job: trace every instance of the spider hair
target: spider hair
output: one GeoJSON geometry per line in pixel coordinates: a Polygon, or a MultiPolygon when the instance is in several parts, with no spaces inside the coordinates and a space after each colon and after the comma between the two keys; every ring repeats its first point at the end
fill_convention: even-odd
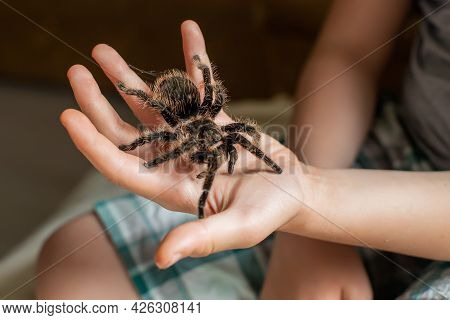
{"type": "Polygon", "coordinates": [[[155,77],[154,81],[150,84],[151,94],[139,89],[128,88],[123,82],[118,82],[118,89],[125,94],[135,96],[144,106],[149,107],[157,111],[166,122],[155,130],[144,130],[139,137],[130,143],[118,146],[122,151],[130,151],[150,143],[167,144],[169,148],[143,165],[148,168],[156,167],[168,161],[183,157],[195,164],[206,165],[206,170],[200,173],[196,178],[204,179],[202,191],[198,204],[198,218],[203,218],[206,204],[217,172],[224,162],[228,162],[227,173],[232,175],[238,156],[235,145],[239,145],[262,161],[277,174],[282,174],[282,169],[259,148],[260,130],[253,121],[244,120],[223,125],[216,124],[214,120],[227,103],[228,99],[227,92],[221,81],[217,78],[217,74],[196,55],[193,60],[197,67],[202,73],[204,90],[203,99],[198,88],[188,74],[175,68],[159,73],[152,71],[148,72],[132,67],[143,75],[155,77]],[[250,137],[252,141],[248,140],[246,136],[250,137]]]}

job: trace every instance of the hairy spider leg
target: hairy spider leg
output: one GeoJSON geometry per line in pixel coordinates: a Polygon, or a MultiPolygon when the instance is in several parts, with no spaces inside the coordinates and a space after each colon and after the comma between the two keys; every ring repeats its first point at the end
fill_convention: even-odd
{"type": "Polygon", "coordinates": [[[215,98],[213,104],[212,104],[210,113],[212,118],[215,118],[220,111],[221,111],[227,100],[227,95],[225,87],[220,83],[216,83],[213,87],[213,90],[215,98]]]}
{"type": "MultiPolygon", "coordinates": [[[[211,151],[205,150],[200,150],[202,151],[198,151],[191,155],[191,157],[190,157],[192,161],[199,164],[203,164],[208,163],[210,157],[213,155],[211,151]]],[[[196,177],[197,179],[201,179],[205,178],[207,171],[201,171],[196,177]]]]}
{"type": "Polygon", "coordinates": [[[278,174],[281,174],[283,170],[270,158],[266,155],[265,156],[264,152],[257,147],[253,145],[250,141],[243,136],[237,133],[233,133],[235,134],[231,134],[228,136],[233,142],[233,144],[238,144],[254,155],[258,158],[262,160],[274,171],[278,174]]]}
{"type": "Polygon", "coordinates": [[[135,96],[143,103],[152,107],[158,111],[164,119],[171,127],[175,127],[179,122],[178,118],[168,107],[161,102],[153,99],[146,93],[142,90],[138,89],[132,89],[127,87],[120,81],[117,86],[118,86],[119,90],[128,95],[135,96]]]}
{"type": "Polygon", "coordinates": [[[188,140],[182,144],[178,147],[145,163],[144,164],[145,168],[150,168],[158,166],[160,164],[170,160],[175,159],[188,152],[195,146],[196,146],[197,142],[194,140],[188,140]]]}
{"type": "Polygon", "coordinates": [[[233,173],[235,164],[238,158],[238,155],[237,150],[233,145],[233,143],[232,136],[229,135],[225,137],[224,142],[224,143],[217,147],[217,149],[224,153],[228,162],[228,167],[227,171],[229,175],[233,173]]]}
{"type": "MultiPolygon", "coordinates": [[[[225,155],[225,157],[228,161],[228,173],[231,174],[233,173],[235,164],[238,158],[237,149],[232,145],[232,141],[226,140],[224,143],[217,147],[217,150],[225,155]]],[[[208,163],[209,159],[215,154],[213,152],[206,150],[201,150],[191,155],[191,160],[196,163],[201,164],[208,163]]],[[[199,173],[196,177],[197,179],[201,179],[205,178],[207,171],[204,171],[199,173]]]]}
{"type": "Polygon", "coordinates": [[[203,184],[202,193],[199,199],[198,206],[198,218],[203,220],[204,216],[204,207],[213,183],[216,173],[219,168],[221,164],[221,160],[218,148],[213,151],[213,156],[208,159],[208,165],[207,170],[205,174],[205,180],[203,184]]]}
{"type": "Polygon", "coordinates": [[[235,164],[236,162],[238,157],[237,150],[231,143],[228,147],[228,150],[227,150],[229,158],[228,161],[228,173],[231,174],[233,173],[235,164]]]}
{"type": "Polygon", "coordinates": [[[204,164],[209,162],[209,159],[215,155],[215,152],[205,149],[206,150],[201,150],[194,153],[190,157],[193,162],[200,164],[204,164]]]}
{"type": "Polygon", "coordinates": [[[209,113],[212,118],[215,118],[220,111],[226,102],[227,98],[226,90],[224,86],[219,82],[212,84],[213,76],[209,67],[201,62],[199,57],[200,56],[196,55],[192,58],[197,65],[197,68],[201,70],[202,72],[205,89],[205,93],[203,101],[200,108],[200,114],[205,114],[209,113]]]}
{"type": "Polygon", "coordinates": [[[251,136],[252,137],[254,142],[257,143],[260,141],[261,135],[257,129],[255,127],[245,123],[239,123],[235,122],[237,123],[232,123],[225,125],[221,127],[222,130],[227,133],[245,133],[251,136]]]}
{"type": "Polygon", "coordinates": [[[195,62],[198,69],[201,70],[203,78],[204,86],[204,96],[203,101],[200,107],[200,114],[204,114],[210,110],[212,104],[213,96],[213,91],[211,71],[209,67],[205,64],[204,64],[200,61],[200,57],[196,54],[193,58],[194,62],[195,62]]]}
{"type": "Polygon", "coordinates": [[[129,144],[124,144],[119,146],[119,149],[123,151],[130,151],[135,149],[140,146],[142,146],[148,143],[155,142],[155,141],[168,142],[173,141],[177,139],[177,134],[167,131],[157,131],[155,132],[151,132],[145,135],[143,135],[138,138],[129,144]]]}

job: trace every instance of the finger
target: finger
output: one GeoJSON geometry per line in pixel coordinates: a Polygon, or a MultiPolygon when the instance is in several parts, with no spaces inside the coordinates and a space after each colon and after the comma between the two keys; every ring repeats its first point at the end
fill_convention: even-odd
{"type": "Polygon", "coordinates": [[[88,117],[100,133],[106,137],[116,145],[127,143],[135,139],[138,135],[138,131],[134,127],[123,121],[108,101],[102,94],[95,80],[92,75],[84,66],[78,65],[73,65],[68,71],[67,75],[77,101],[84,114],[88,117]]]}
{"type": "MultiPolygon", "coordinates": [[[[181,27],[181,31],[183,43],[183,47],[186,69],[187,72],[193,80],[196,85],[200,88],[201,92],[203,92],[204,82],[202,72],[196,65],[193,59],[195,55],[199,55],[201,63],[208,65],[211,71],[211,64],[206,51],[206,47],[203,35],[197,23],[191,20],[187,20],[182,23],[181,27]]],[[[222,109],[217,118],[219,122],[228,123],[232,120],[222,109]]],[[[211,74],[213,84],[214,80],[213,74],[211,74]]]]}
{"type": "Polygon", "coordinates": [[[197,257],[206,256],[221,251],[233,249],[249,247],[256,244],[263,239],[255,238],[254,233],[249,233],[245,231],[245,223],[242,222],[242,215],[235,211],[226,211],[209,217],[205,219],[189,222],[177,227],[168,233],[162,241],[155,255],[155,262],[159,268],[168,268],[181,259],[187,257],[197,257]]]}
{"type": "MultiPolygon", "coordinates": [[[[99,64],[109,79],[112,81],[117,89],[117,82],[123,82],[126,86],[130,88],[143,90],[145,92],[150,93],[150,89],[144,81],[133,71],[119,54],[111,47],[105,44],[100,44],[95,46],[92,52],[92,56],[99,64]]],[[[157,112],[148,106],[144,106],[136,97],[125,94],[122,91],[118,90],[133,112],[140,122],[148,126],[152,126],[156,125],[162,121],[161,118],[157,112]]]]}
{"type": "Polygon", "coordinates": [[[181,30],[183,45],[183,49],[185,61],[186,70],[196,84],[199,86],[203,85],[203,79],[202,72],[199,70],[194,62],[193,57],[196,55],[198,55],[202,63],[210,66],[210,62],[206,51],[206,47],[203,35],[197,23],[191,20],[188,20],[183,22],[181,26],[181,30]]]}
{"type": "Polygon", "coordinates": [[[76,110],[69,109],[64,111],[61,117],[61,121],[76,146],[83,154],[94,166],[98,170],[106,177],[114,183],[131,191],[150,198],[159,193],[161,189],[165,189],[171,185],[172,181],[169,175],[163,175],[160,168],[154,168],[150,170],[143,167],[143,160],[133,155],[122,152],[110,141],[106,137],[99,133],[89,119],[82,113],[76,110]]]}

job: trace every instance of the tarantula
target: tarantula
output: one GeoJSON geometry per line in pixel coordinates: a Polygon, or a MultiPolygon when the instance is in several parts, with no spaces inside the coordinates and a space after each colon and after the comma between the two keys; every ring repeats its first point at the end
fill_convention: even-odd
{"type": "Polygon", "coordinates": [[[282,173],[282,169],[271,159],[260,150],[257,145],[260,138],[260,133],[256,126],[248,122],[236,122],[220,126],[213,121],[227,101],[226,89],[219,80],[215,79],[209,67],[201,62],[197,55],[192,58],[202,73],[204,82],[204,98],[201,102],[200,92],[194,83],[186,73],[176,69],[165,71],[161,73],[147,72],[134,68],[142,73],[156,77],[151,87],[151,96],[140,90],[126,87],[122,82],[117,83],[119,90],[128,95],[136,96],[143,104],[156,110],[166,122],[154,131],[144,131],[139,138],[129,144],[119,146],[119,150],[130,151],[147,143],[156,142],[168,144],[170,150],[143,164],[148,168],[155,167],[167,161],[184,156],[194,164],[207,164],[207,170],[199,174],[197,178],[204,179],[203,190],[198,203],[198,218],[202,219],[204,215],[204,209],[207,198],[217,171],[224,161],[228,161],[228,173],[232,175],[238,156],[237,151],[234,145],[238,144],[258,158],[262,160],[274,171],[278,174],[282,173]],[[243,134],[250,136],[256,145],[251,143],[243,134]]]}

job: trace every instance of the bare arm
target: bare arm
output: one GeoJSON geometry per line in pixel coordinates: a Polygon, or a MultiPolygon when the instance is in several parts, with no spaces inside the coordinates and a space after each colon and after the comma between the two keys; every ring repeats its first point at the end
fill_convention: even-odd
{"type": "Polygon", "coordinates": [[[450,260],[450,199],[450,172],[411,172],[370,170],[330,169],[311,169],[309,189],[305,202],[309,207],[303,207],[298,216],[283,230],[305,236],[335,242],[354,245],[367,245],[379,249],[439,260],[450,260]]]}
{"type": "Polygon", "coordinates": [[[300,78],[298,96],[299,100],[325,84],[319,91],[297,106],[294,123],[299,126],[306,124],[312,125],[313,129],[306,148],[306,155],[311,164],[323,167],[346,167],[351,165],[367,132],[371,122],[377,90],[377,81],[389,52],[389,46],[378,51],[337,78],[334,78],[396,34],[407,10],[409,1],[371,0],[339,0],[334,2],[310,58],[300,78]]]}
{"type": "MultiPolygon", "coordinates": [[[[333,168],[346,167],[351,165],[371,123],[377,90],[377,81],[389,51],[388,46],[352,68],[352,65],[388,39],[396,32],[407,10],[408,1],[350,0],[338,0],[333,3],[318,40],[300,78],[297,97],[301,102],[297,106],[293,122],[299,127],[308,124],[313,128],[305,149],[306,161],[314,165],[333,168]],[[308,99],[302,99],[321,88],[308,99]]],[[[292,234],[281,233],[277,237],[262,295],[266,299],[280,298],[297,299],[363,299],[371,297],[370,285],[359,255],[352,247],[306,238],[292,234]],[[293,260],[291,252],[297,252],[293,260]]],[[[292,149],[298,147],[291,144],[292,149]]]]}

